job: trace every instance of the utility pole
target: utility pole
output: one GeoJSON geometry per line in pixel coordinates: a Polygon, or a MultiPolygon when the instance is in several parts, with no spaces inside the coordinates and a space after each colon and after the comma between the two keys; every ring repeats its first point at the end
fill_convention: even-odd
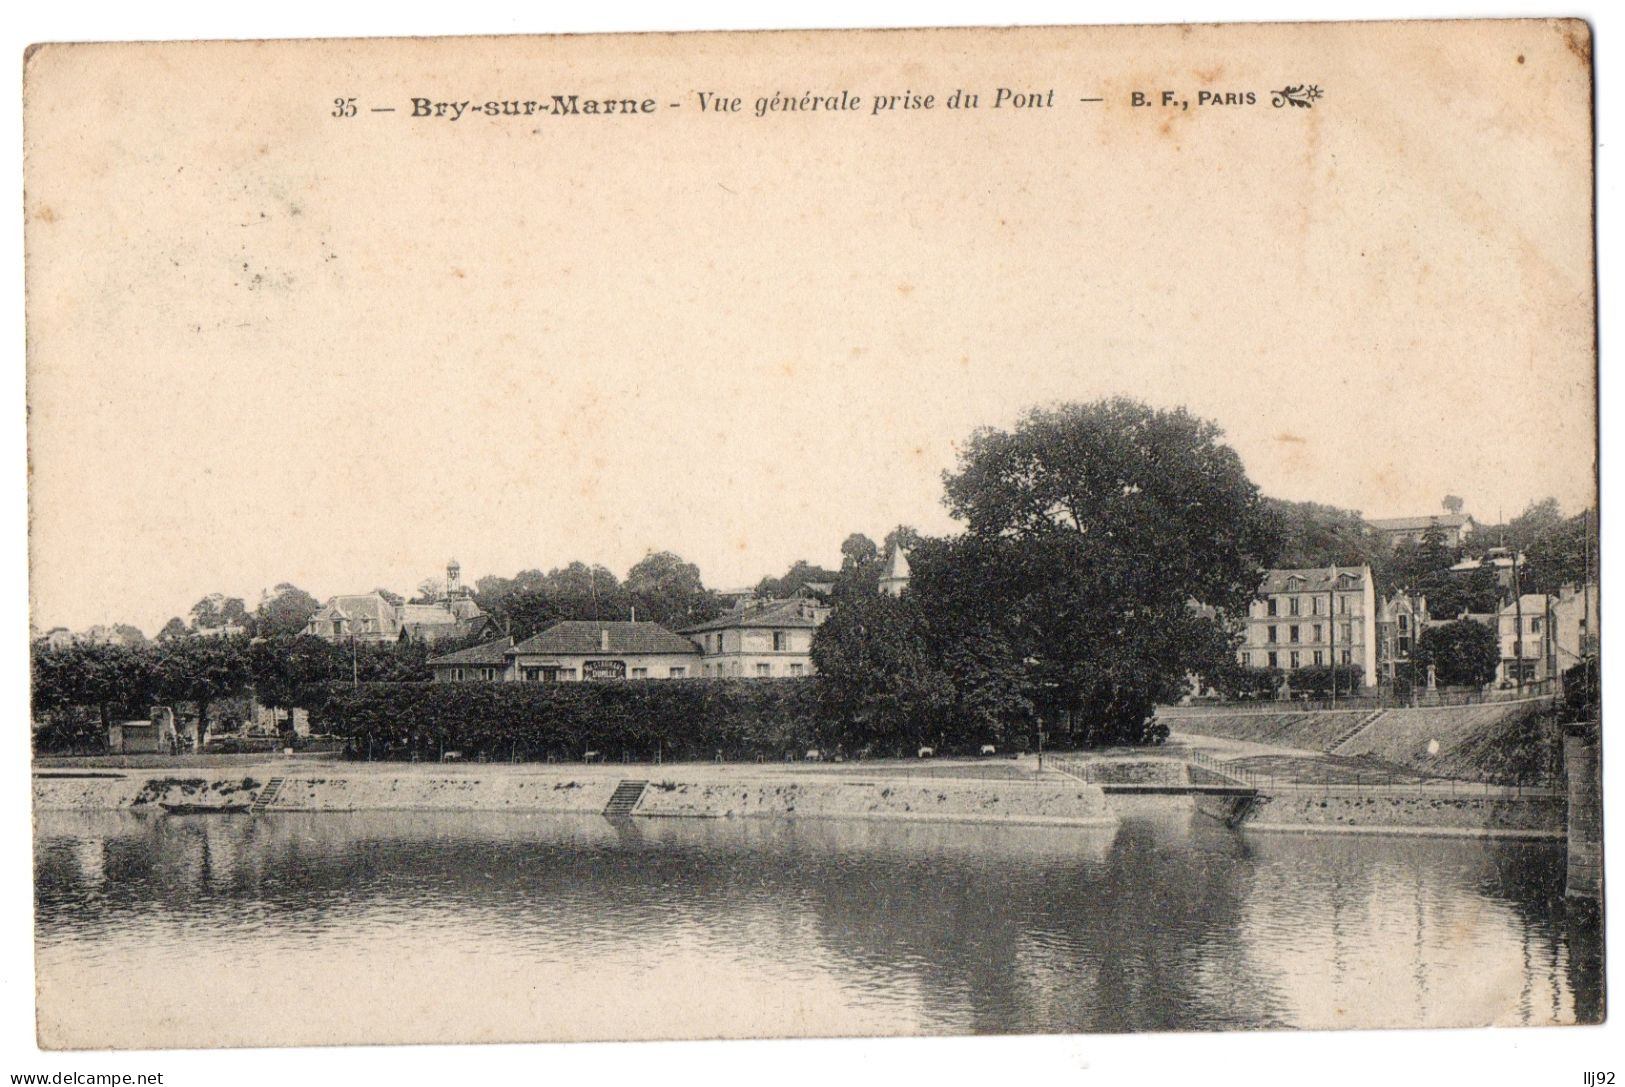
{"type": "Polygon", "coordinates": [[[1523,686],[1523,622],[1521,604],[1522,599],[1520,570],[1522,554],[1520,550],[1512,556],[1513,568],[1513,585],[1515,600],[1515,636],[1514,643],[1516,670],[1516,683],[1517,693],[1521,697],[1523,686]]]}

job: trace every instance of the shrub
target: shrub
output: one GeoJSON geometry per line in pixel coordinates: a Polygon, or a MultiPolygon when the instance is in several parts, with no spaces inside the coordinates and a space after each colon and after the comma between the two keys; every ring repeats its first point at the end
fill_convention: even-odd
{"type": "Polygon", "coordinates": [[[809,680],[689,679],[676,681],[585,682],[556,684],[496,683],[385,683],[330,686],[312,710],[312,727],[346,737],[351,751],[385,757],[436,756],[441,750],[454,749],[499,757],[575,759],[591,749],[612,760],[625,752],[640,758],[710,758],[721,752],[732,759],[777,756],[817,746],[812,690],[809,680]]]}

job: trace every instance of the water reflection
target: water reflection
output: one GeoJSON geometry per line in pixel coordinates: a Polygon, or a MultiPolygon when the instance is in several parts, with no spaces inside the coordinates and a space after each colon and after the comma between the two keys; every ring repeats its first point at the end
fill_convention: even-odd
{"type": "Polygon", "coordinates": [[[854,1034],[1112,1031],[1595,1021],[1602,1006],[1601,939],[1564,913],[1560,847],[1417,838],[1241,836],[1171,805],[1149,805],[1110,829],[826,821],[610,820],[522,814],[382,813],[174,818],[112,814],[41,813],[36,835],[41,1034],[56,1045],[92,1046],[854,1034]]]}

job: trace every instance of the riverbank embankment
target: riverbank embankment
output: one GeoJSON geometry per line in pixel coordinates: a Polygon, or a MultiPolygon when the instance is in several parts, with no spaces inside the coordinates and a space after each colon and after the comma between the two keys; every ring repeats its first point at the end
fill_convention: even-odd
{"type": "Polygon", "coordinates": [[[1201,797],[1196,804],[1200,812],[1247,830],[1384,834],[1406,834],[1514,838],[1563,838],[1566,825],[1566,801],[1561,795],[1545,792],[1494,789],[1453,795],[1443,790],[1385,789],[1330,791],[1286,788],[1243,801],[1225,797],[1201,797]]]}
{"type": "Polygon", "coordinates": [[[38,770],[32,780],[36,811],[164,811],[164,806],[221,807],[248,805],[256,812],[449,811],[503,811],[570,814],[602,814],[623,781],[643,785],[627,815],[643,817],[830,817],[1106,826],[1116,821],[1100,788],[1055,775],[932,777],[916,773],[863,775],[833,769],[767,773],[760,768],[707,766],[473,766],[444,769],[369,764],[312,766],[269,763],[231,768],[176,768],[139,770],[38,770]]]}

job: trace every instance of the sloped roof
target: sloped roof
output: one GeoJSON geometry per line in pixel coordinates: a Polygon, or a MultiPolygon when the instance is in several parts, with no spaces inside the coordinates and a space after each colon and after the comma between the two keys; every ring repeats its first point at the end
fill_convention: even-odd
{"type": "Polygon", "coordinates": [[[429,659],[428,665],[502,665],[506,663],[506,653],[512,645],[512,639],[506,637],[498,640],[429,659]]]}
{"type": "Polygon", "coordinates": [[[1370,576],[1369,569],[1363,566],[1351,567],[1294,568],[1274,569],[1266,571],[1258,591],[1262,594],[1301,592],[1326,592],[1334,588],[1346,590],[1362,588],[1370,576]],[[1350,575],[1354,579],[1345,583],[1339,580],[1344,575],[1350,575]],[[1299,583],[1293,579],[1303,579],[1299,583]]]}
{"type": "Polygon", "coordinates": [[[1380,531],[1409,531],[1424,530],[1431,527],[1450,528],[1459,528],[1472,521],[1471,515],[1462,514],[1440,514],[1384,519],[1371,519],[1366,522],[1369,526],[1380,531]]]}
{"type": "Polygon", "coordinates": [[[905,549],[899,546],[893,548],[887,559],[886,567],[882,575],[883,579],[905,579],[910,577],[910,569],[905,549]]]}
{"type": "Polygon", "coordinates": [[[404,625],[426,625],[449,624],[457,622],[457,617],[442,604],[403,604],[397,608],[399,621],[404,625]]]}
{"type": "Polygon", "coordinates": [[[761,603],[730,612],[710,621],[686,628],[683,633],[697,633],[709,631],[744,628],[814,628],[821,624],[817,614],[822,608],[805,599],[792,599],[761,603]]]}
{"type": "Polygon", "coordinates": [[[1539,616],[1543,614],[1548,605],[1548,597],[1543,594],[1524,593],[1519,599],[1506,603],[1500,608],[1499,613],[1502,617],[1511,616],[1515,617],[1520,611],[1525,616],[1539,616]]]}
{"type": "Polygon", "coordinates": [[[591,656],[605,653],[616,655],[664,654],[699,654],[699,649],[693,642],[653,622],[636,622],[562,621],[512,647],[509,654],[591,656]],[[603,633],[608,632],[608,648],[603,645],[603,633]]]}
{"type": "Polygon", "coordinates": [[[395,621],[394,611],[389,603],[376,593],[367,594],[339,595],[328,600],[327,607],[334,608],[353,621],[368,619],[381,626],[395,621]]]}

